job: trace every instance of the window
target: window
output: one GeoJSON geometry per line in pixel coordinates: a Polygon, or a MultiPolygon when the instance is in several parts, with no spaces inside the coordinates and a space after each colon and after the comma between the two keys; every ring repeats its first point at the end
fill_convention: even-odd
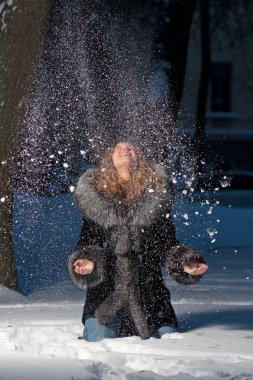
{"type": "Polygon", "coordinates": [[[232,63],[212,63],[211,70],[211,112],[231,112],[231,85],[232,63]]]}

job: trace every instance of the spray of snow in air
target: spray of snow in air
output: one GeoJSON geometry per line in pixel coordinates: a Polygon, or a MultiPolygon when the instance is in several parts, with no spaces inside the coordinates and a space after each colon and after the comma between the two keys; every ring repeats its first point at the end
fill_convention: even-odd
{"type": "MultiPolygon", "coordinates": [[[[72,0],[55,0],[51,8],[48,21],[48,28],[45,34],[40,57],[29,91],[26,95],[27,101],[20,139],[15,181],[15,187],[31,194],[52,196],[62,193],[73,193],[78,176],[90,166],[96,164],[111,144],[118,140],[129,140],[139,146],[152,163],[158,162],[163,164],[168,171],[177,196],[190,203],[196,202],[195,194],[201,192],[200,208],[192,213],[180,206],[173,209],[171,217],[178,220],[182,227],[187,229],[197,220],[201,221],[207,215],[215,220],[206,225],[206,233],[212,243],[215,237],[210,231],[218,221],[214,211],[215,204],[205,197],[205,189],[201,187],[196,191],[196,176],[194,170],[194,156],[189,147],[187,137],[184,133],[184,126],[180,123],[176,126],[170,114],[165,94],[168,89],[166,66],[152,60],[153,38],[154,31],[152,23],[147,22],[149,16],[145,12],[145,7],[140,10],[138,4],[118,3],[116,7],[108,1],[106,7],[94,1],[72,0]]],[[[229,178],[223,178],[215,191],[229,183],[229,178]]],[[[0,194],[1,204],[5,202],[6,194],[0,194]]],[[[27,227],[34,225],[34,220],[27,220],[27,227]]],[[[44,206],[48,214],[52,211],[50,207],[44,206]]],[[[26,201],[31,202],[29,196],[25,197],[26,201]]]]}

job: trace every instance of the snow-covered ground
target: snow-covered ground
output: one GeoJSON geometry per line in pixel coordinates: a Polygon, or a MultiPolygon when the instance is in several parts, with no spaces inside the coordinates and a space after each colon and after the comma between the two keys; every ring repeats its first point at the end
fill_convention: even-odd
{"type": "Polygon", "coordinates": [[[206,256],[210,269],[199,284],[192,286],[179,286],[167,279],[172,295],[172,299],[180,324],[178,332],[165,335],[161,340],[153,339],[143,341],[136,337],[107,340],[96,343],[89,343],[77,338],[82,333],[81,317],[84,295],[66,280],[46,289],[42,289],[27,297],[0,286],[0,380],[32,379],[86,380],[103,379],[171,379],[189,380],[195,378],[206,379],[253,380],[253,264],[253,239],[252,235],[253,219],[252,196],[244,192],[228,193],[211,212],[211,225],[203,223],[199,213],[210,215],[210,203],[200,208],[198,203],[189,205],[186,212],[182,203],[177,206],[182,209],[175,219],[181,215],[191,233],[190,238],[182,229],[179,233],[184,241],[199,237],[200,243],[204,240],[201,230],[203,226],[213,232],[206,235],[206,256]],[[232,207],[228,207],[231,199],[232,207]]]}

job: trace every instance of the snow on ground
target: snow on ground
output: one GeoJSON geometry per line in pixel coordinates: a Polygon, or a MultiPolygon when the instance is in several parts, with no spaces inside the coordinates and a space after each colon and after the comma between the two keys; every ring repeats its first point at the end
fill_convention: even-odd
{"type": "MultiPolygon", "coordinates": [[[[179,319],[180,327],[177,332],[165,335],[162,340],[152,339],[144,341],[137,337],[124,338],[91,343],[78,339],[82,332],[81,317],[84,294],[66,281],[27,297],[0,286],[0,380],[26,379],[31,380],[54,379],[59,380],[130,379],[177,379],[184,380],[197,379],[253,380],[253,300],[252,296],[253,280],[252,274],[253,242],[250,234],[253,224],[252,205],[229,208],[223,205],[217,208],[222,222],[218,232],[217,242],[211,245],[206,255],[210,269],[199,284],[191,286],[179,286],[167,278],[172,295],[172,301],[179,319]],[[240,225],[242,233],[237,232],[240,225]]],[[[192,205],[189,215],[197,205],[192,205]]]]}

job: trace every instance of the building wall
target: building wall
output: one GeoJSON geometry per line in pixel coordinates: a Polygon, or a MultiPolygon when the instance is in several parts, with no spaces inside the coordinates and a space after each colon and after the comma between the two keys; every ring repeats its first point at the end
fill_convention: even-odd
{"type": "MultiPolygon", "coordinates": [[[[211,33],[211,61],[216,63],[223,62],[232,64],[231,93],[231,108],[230,112],[224,113],[215,113],[211,112],[211,84],[209,87],[209,94],[207,107],[208,127],[208,131],[214,128],[215,130],[227,132],[242,130],[253,133],[253,48],[252,27],[245,22],[242,17],[240,30],[235,19],[235,15],[230,15],[224,22],[228,26],[221,30],[221,26],[211,33]],[[234,38],[227,38],[227,30],[234,32],[234,38]]],[[[183,115],[188,115],[187,119],[190,129],[195,118],[196,107],[201,65],[200,49],[199,26],[197,13],[192,27],[188,54],[188,58],[184,97],[183,96],[181,111],[183,115]]],[[[251,5],[253,13],[253,1],[251,5]]],[[[213,13],[211,8],[211,18],[213,13]]]]}

